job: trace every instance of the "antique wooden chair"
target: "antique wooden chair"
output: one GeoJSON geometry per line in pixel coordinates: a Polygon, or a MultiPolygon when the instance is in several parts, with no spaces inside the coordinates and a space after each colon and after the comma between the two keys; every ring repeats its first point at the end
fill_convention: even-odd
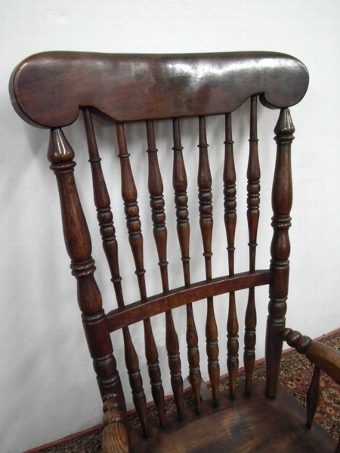
{"type": "MultiPolygon", "coordinates": [[[[103,452],[309,452],[340,452],[340,446],[315,424],[311,427],[317,403],[319,372],[323,370],[340,384],[340,358],[334,351],[284,326],[288,288],[290,244],[289,237],[292,184],[290,155],[294,129],[288,108],[299,102],[305,94],[308,84],[308,73],[304,65],[294,57],[272,52],[249,52],[179,55],[133,55],[68,52],[46,52],[29,57],[16,67],[10,81],[10,92],[14,110],[31,125],[50,129],[48,157],[58,182],[65,244],[71,260],[72,273],[77,280],[78,297],[85,333],[104,405],[103,452]],[[102,307],[101,294],[94,277],[95,267],[91,254],[91,239],[74,179],[74,152],[61,129],[77,120],[80,109],[84,118],[93,183],[94,200],[104,249],[111,274],[117,306],[106,315],[102,307]],[[93,114],[110,120],[116,129],[121,176],[121,193],[124,204],[128,237],[132,252],[140,299],[126,305],[118,259],[118,247],[113,219],[119,215],[112,211],[94,130],[93,114]],[[275,129],[277,151],[272,190],[273,229],[270,268],[258,270],[255,261],[260,199],[260,172],[257,130],[257,98],[267,107],[281,109],[275,129]],[[124,123],[145,121],[148,173],[145,177],[145,191],[149,191],[155,246],[158,254],[162,288],[161,293],[149,296],[146,289],[141,225],[136,186],[127,146],[124,123]],[[236,221],[236,174],[233,149],[231,114],[250,98],[250,133],[247,178],[247,213],[249,237],[249,266],[241,273],[235,271],[234,261],[236,221]],[[228,270],[218,277],[212,276],[212,175],[208,153],[206,125],[211,115],[223,115],[225,142],[220,148],[221,180],[213,183],[223,194],[228,270]],[[303,420],[304,409],[278,383],[283,340],[305,355],[316,367],[308,395],[307,426],[303,420]],[[190,226],[188,215],[188,185],[186,169],[199,154],[197,174],[199,223],[202,239],[204,280],[192,282],[189,260],[190,226]],[[255,287],[269,285],[269,304],[266,335],[266,381],[253,380],[256,320],[255,287]],[[159,359],[151,318],[165,312],[166,342],[171,383],[178,414],[166,417],[159,359]],[[175,203],[167,203],[167,215],[176,217],[179,257],[176,272],[183,275],[184,286],[170,288],[163,179],[171,173],[175,203]],[[142,428],[128,430],[126,404],[109,333],[122,329],[126,364],[134,403],[142,428]],[[200,390],[202,386],[197,334],[193,305],[200,300],[207,300],[206,323],[206,348],[212,401],[201,401],[200,390]],[[144,328],[145,350],[153,397],[160,423],[148,423],[146,401],[139,364],[130,325],[141,322],[144,328]],[[175,308],[186,306],[186,333],[190,381],[195,409],[183,409],[183,383],[179,351],[180,347],[173,315],[175,308]],[[219,394],[220,370],[215,295],[230,294],[217,304],[226,313],[229,389],[229,395],[219,394]],[[245,289],[249,291],[245,320],[245,386],[235,389],[238,366],[239,332],[235,293],[245,289]],[[172,122],[173,170],[165,169],[162,177],[157,153],[154,123],[161,120],[172,122]],[[198,151],[183,150],[180,124],[186,116],[198,130],[198,151]]],[[[159,152],[169,154],[171,146],[159,152]]],[[[218,248],[225,241],[219,237],[218,248]]]]}

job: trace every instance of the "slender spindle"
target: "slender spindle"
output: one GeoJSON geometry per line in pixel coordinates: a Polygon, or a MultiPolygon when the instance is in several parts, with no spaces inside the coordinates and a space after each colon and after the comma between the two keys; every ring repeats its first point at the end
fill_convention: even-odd
{"type": "MultiPolygon", "coordinates": [[[[248,183],[247,188],[248,195],[247,200],[248,207],[247,212],[249,239],[249,271],[255,271],[255,263],[257,242],[257,233],[260,213],[259,209],[260,197],[260,169],[258,153],[257,120],[257,96],[252,96],[251,101],[250,128],[249,151],[249,156],[247,174],[248,183]]],[[[256,328],[255,288],[249,288],[248,300],[245,317],[245,347],[244,351],[245,383],[245,394],[249,396],[251,392],[251,383],[255,360],[256,328]]]]}
{"type": "Polygon", "coordinates": [[[156,147],[155,140],[153,122],[147,120],[146,125],[148,147],[147,151],[148,155],[148,186],[150,197],[150,204],[152,213],[153,229],[154,236],[159,259],[159,263],[161,275],[163,292],[169,292],[168,273],[167,250],[167,231],[165,221],[166,219],[164,207],[163,184],[157,156],[158,151],[156,147]]]}
{"type": "MultiPolygon", "coordinates": [[[[121,309],[125,306],[122,289],[118,257],[118,246],[115,234],[115,228],[113,222],[113,217],[110,205],[110,200],[101,165],[101,161],[98,150],[91,114],[89,110],[85,108],[84,113],[84,120],[88,146],[89,160],[91,167],[93,183],[94,202],[97,210],[97,216],[102,237],[103,246],[111,272],[111,280],[114,286],[118,307],[121,309]]],[[[140,419],[143,432],[146,438],[148,434],[146,408],[146,398],[144,392],[142,379],[139,367],[138,357],[135,350],[128,327],[123,327],[123,333],[125,356],[125,360],[128,373],[135,407],[140,419]]]]}
{"type": "MultiPolygon", "coordinates": [[[[174,144],[173,149],[174,153],[173,162],[173,186],[175,194],[175,202],[177,222],[177,230],[181,253],[185,286],[190,286],[190,260],[189,247],[190,227],[188,215],[187,179],[182,150],[180,130],[180,124],[178,119],[173,119],[173,136],[174,144]]],[[[193,391],[196,412],[199,413],[200,401],[200,390],[201,378],[197,331],[195,324],[192,303],[186,305],[187,319],[187,329],[186,336],[188,352],[189,372],[190,381],[193,391]]]]}
{"type": "MultiPolygon", "coordinates": [[[[124,202],[129,240],[134,258],[139,287],[140,295],[142,301],[146,299],[147,295],[145,281],[145,275],[143,255],[143,237],[141,231],[141,226],[137,201],[137,191],[132,174],[123,124],[119,123],[116,126],[121,172],[122,196],[124,202]]],[[[152,389],[152,393],[159,416],[161,426],[165,426],[164,393],[158,359],[158,354],[154,338],[150,318],[144,321],[145,351],[148,364],[148,368],[152,389]]]]}
{"type": "Polygon", "coordinates": [[[318,404],[319,396],[320,369],[315,365],[312,378],[307,394],[307,417],[306,428],[311,429],[314,418],[318,404]]]}
{"type": "MultiPolygon", "coordinates": [[[[152,212],[152,217],[154,229],[154,234],[159,260],[163,291],[165,293],[169,292],[168,273],[167,250],[167,231],[165,223],[166,218],[164,208],[163,184],[157,156],[157,150],[155,142],[154,129],[152,121],[146,121],[148,148],[148,162],[149,166],[148,185],[150,196],[150,204],[152,212]]],[[[181,419],[183,410],[183,381],[182,377],[178,338],[175,328],[171,311],[165,312],[166,322],[166,342],[171,379],[172,388],[176,405],[181,419]]]]}
{"type": "MultiPolygon", "coordinates": [[[[211,281],[212,277],[211,261],[212,255],[212,234],[213,226],[212,203],[212,181],[208,153],[208,147],[206,135],[206,126],[205,117],[199,117],[199,162],[197,182],[199,194],[200,227],[202,235],[206,274],[206,279],[211,281]]],[[[207,343],[208,369],[212,391],[213,404],[218,405],[218,393],[220,369],[218,359],[218,334],[213,302],[213,297],[207,299],[206,339],[207,343]]]]}
{"type": "MultiPolygon", "coordinates": [[[[225,115],[225,152],[224,175],[225,219],[225,224],[228,247],[227,246],[228,253],[229,273],[230,277],[234,275],[234,265],[235,235],[237,218],[236,209],[236,176],[233,151],[232,126],[231,113],[225,115]]],[[[229,293],[229,306],[227,326],[228,337],[227,344],[228,355],[227,362],[229,377],[229,399],[235,400],[236,378],[239,365],[238,352],[239,348],[238,335],[239,328],[236,309],[235,292],[229,293]]]]}
{"type": "Polygon", "coordinates": [[[285,326],[286,303],[288,291],[290,246],[289,231],[291,224],[290,212],[292,204],[291,146],[294,136],[294,128],[288,108],[282,108],[275,130],[277,146],[277,150],[272,193],[272,201],[273,215],[272,219],[273,235],[271,246],[271,261],[272,281],[269,287],[270,302],[269,300],[266,340],[266,362],[267,384],[266,393],[269,398],[275,398],[279,374],[282,343],[279,333],[285,326]]]}

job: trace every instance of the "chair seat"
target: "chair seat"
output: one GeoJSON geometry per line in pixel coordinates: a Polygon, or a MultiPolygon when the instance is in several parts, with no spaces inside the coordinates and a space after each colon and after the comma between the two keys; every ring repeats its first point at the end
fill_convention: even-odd
{"type": "Polygon", "coordinates": [[[275,452],[310,453],[331,453],[335,452],[336,442],[315,422],[311,430],[305,428],[306,411],[289,392],[280,385],[276,400],[269,400],[264,395],[264,381],[257,380],[253,382],[252,397],[244,397],[242,385],[238,388],[235,403],[226,399],[221,401],[219,408],[213,410],[208,402],[203,402],[200,417],[188,410],[184,423],[173,420],[173,414],[168,417],[166,430],[162,430],[156,425],[150,426],[150,438],[144,440],[138,428],[131,430],[131,449],[133,453],[153,453],[174,452],[197,453],[219,453],[223,452],[240,453],[252,452],[271,453],[275,452]]]}

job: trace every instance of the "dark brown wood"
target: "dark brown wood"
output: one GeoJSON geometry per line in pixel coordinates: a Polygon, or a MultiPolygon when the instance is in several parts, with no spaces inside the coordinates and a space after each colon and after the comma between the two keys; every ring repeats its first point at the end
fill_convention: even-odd
{"type": "Polygon", "coordinates": [[[163,183],[158,161],[156,144],[155,139],[153,122],[149,120],[146,124],[148,147],[147,151],[148,155],[148,186],[150,197],[150,204],[152,212],[153,227],[153,231],[157,249],[162,282],[162,288],[165,293],[169,290],[167,252],[167,231],[165,223],[166,218],[164,208],[163,183]]]}
{"type": "Polygon", "coordinates": [[[323,371],[340,385],[340,356],[334,350],[327,346],[312,340],[307,336],[301,335],[301,333],[286,327],[280,333],[281,337],[291,346],[295,348],[300,353],[305,354],[310,361],[312,363],[323,371]]]}
{"type": "MultiPolygon", "coordinates": [[[[190,227],[188,215],[187,178],[184,162],[181,142],[180,125],[179,118],[173,119],[173,140],[174,144],[173,149],[174,153],[173,160],[173,185],[175,196],[177,231],[181,252],[181,256],[183,269],[185,287],[190,287],[190,258],[189,247],[190,227]]],[[[196,411],[199,414],[201,377],[200,368],[200,362],[197,331],[194,318],[192,305],[190,302],[186,305],[187,321],[187,326],[186,337],[188,354],[189,370],[189,377],[193,392],[196,411]]],[[[183,410],[180,416],[183,420],[183,410]]]]}
{"type": "Polygon", "coordinates": [[[257,123],[257,96],[253,96],[251,99],[250,133],[249,144],[249,156],[247,172],[247,177],[248,181],[247,188],[248,193],[247,202],[248,207],[247,212],[249,235],[249,270],[251,271],[255,270],[255,263],[257,242],[257,233],[259,220],[260,186],[260,180],[261,174],[259,161],[258,148],[257,123]]]}
{"type": "Polygon", "coordinates": [[[320,370],[318,367],[314,367],[313,377],[309,388],[307,394],[307,417],[306,428],[311,429],[318,403],[319,397],[319,388],[320,374],[320,370]]]}
{"type": "MultiPolygon", "coordinates": [[[[199,194],[200,227],[202,236],[205,264],[206,280],[212,280],[212,274],[211,261],[212,255],[212,234],[213,226],[212,203],[212,190],[211,192],[212,182],[208,153],[208,146],[206,134],[206,128],[205,117],[199,117],[199,164],[197,181],[199,194]]],[[[218,405],[218,393],[220,370],[218,359],[219,352],[218,345],[218,334],[213,302],[213,298],[211,296],[207,301],[206,334],[206,348],[208,359],[208,370],[212,392],[212,400],[214,405],[218,405]]]]}
{"type": "Polygon", "coordinates": [[[57,52],[40,53],[27,58],[17,66],[12,75],[10,83],[10,90],[13,106],[22,118],[32,124],[47,127],[62,127],[75,122],[80,107],[92,107],[119,122],[153,119],[219,114],[233,111],[252,95],[261,93],[261,100],[268,105],[279,107],[293,106],[303,98],[308,86],[308,74],[304,65],[298,60],[288,55],[272,52],[247,52],[165,55],[134,55],[89,53],[83,52],[57,52]]]}
{"type": "Polygon", "coordinates": [[[94,201],[97,211],[97,217],[102,238],[103,246],[110,269],[118,306],[120,308],[125,307],[122,291],[118,259],[118,246],[115,234],[115,228],[113,224],[113,217],[110,204],[110,199],[103,173],[95,135],[93,125],[91,114],[89,109],[84,109],[84,118],[85,128],[88,145],[89,157],[89,161],[91,165],[93,188],[94,201]]]}
{"type": "MultiPolygon", "coordinates": [[[[99,386],[102,396],[108,393],[115,393],[122,396],[122,390],[114,356],[110,336],[106,326],[105,314],[102,305],[101,294],[94,278],[95,266],[91,254],[91,241],[87,225],[80,202],[74,178],[74,152],[61,129],[51,130],[48,152],[48,158],[51,163],[50,167],[56,175],[59,192],[64,236],[66,248],[71,260],[72,273],[77,280],[78,303],[81,311],[84,328],[99,386]]],[[[120,400],[120,409],[125,413],[125,402],[120,400]]]]}
{"type": "MultiPolygon", "coordinates": [[[[110,268],[112,280],[114,286],[117,302],[119,309],[124,308],[125,304],[123,296],[119,267],[118,254],[118,247],[110,204],[110,199],[101,166],[101,160],[99,154],[90,111],[85,108],[84,113],[85,127],[88,145],[89,157],[89,161],[91,165],[93,184],[94,198],[94,202],[97,209],[97,215],[105,253],[110,268]]],[[[144,434],[147,438],[148,433],[146,411],[146,400],[139,365],[138,357],[135,350],[128,327],[122,327],[123,334],[126,366],[128,371],[134,404],[139,417],[144,434]]]]}
{"type": "Polygon", "coordinates": [[[173,186],[175,193],[175,202],[176,210],[177,230],[181,253],[181,257],[183,265],[184,281],[187,287],[190,283],[190,258],[189,247],[190,227],[188,213],[187,181],[187,177],[184,162],[181,141],[179,119],[173,119],[173,136],[174,144],[173,149],[174,153],[173,162],[173,186]]]}
{"type": "MultiPolygon", "coordinates": [[[[287,328],[283,328],[280,333],[281,337],[291,346],[295,348],[299,353],[307,355],[306,356],[314,366],[314,371],[311,383],[307,395],[307,421],[306,425],[308,429],[311,429],[314,417],[317,407],[320,394],[319,389],[320,370],[324,371],[329,376],[340,385],[340,355],[327,346],[312,340],[307,336],[302,335],[300,332],[287,328]]],[[[338,452],[340,444],[340,439],[339,441],[336,452],[338,452]]]]}
{"type": "Polygon", "coordinates": [[[272,206],[273,210],[272,225],[274,231],[271,246],[271,267],[273,279],[269,287],[270,303],[269,301],[266,340],[267,396],[271,398],[275,397],[279,374],[282,340],[279,334],[280,330],[285,326],[285,317],[287,306],[286,302],[288,293],[289,269],[290,242],[288,232],[291,225],[290,211],[292,204],[291,146],[295,129],[291,119],[289,109],[281,109],[279,118],[274,131],[276,135],[275,139],[277,143],[277,152],[272,192],[272,206]]]}
{"type": "MultiPolygon", "coordinates": [[[[229,270],[229,275],[233,276],[235,272],[234,267],[235,237],[237,219],[236,208],[236,175],[233,151],[232,126],[231,114],[227,114],[225,118],[225,148],[224,171],[223,181],[224,179],[225,214],[224,219],[227,238],[227,243],[229,270]]],[[[235,291],[229,293],[229,305],[227,325],[227,345],[228,355],[227,362],[229,377],[229,396],[231,400],[235,400],[236,382],[236,377],[239,365],[239,360],[238,356],[239,346],[238,337],[239,327],[236,308],[235,291]]]]}
{"type": "Polygon", "coordinates": [[[191,412],[186,413],[186,422],[180,424],[169,415],[168,428],[166,432],[159,430],[156,426],[152,426],[150,439],[144,441],[140,436],[138,430],[131,432],[132,453],[150,453],[181,452],[184,444],[186,453],[222,453],[226,452],[239,453],[259,452],[264,453],[285,453],[289,452],[300,453],[334,453],[336,441],[325,433],[316,423],[310,431],[305,426],[305,410],[300,406],[294,406],[294,397],[279,385],[276,401],[270,401],[265,398],[263,381],[254,380],[251,398],[244,396],[242,389],[238,388],[236,401],[221,400],[218,408],[213,409],[208,402],[202,404],[202,413],[205,417],[198,417],[191,412]]]}
{"type": "MultiPolygon", "coordinates": [[[[146,124],[147,131],[149,172],[148,177],[148,184],[154,229],[154,235],[159,259],[159,263],[161,274],[163,292],[168,294],[169,288],[168,273],[167,250],[167,232],[165,224],[165,218],[163,188],[163,184],[158,162],[153,123],[149,120],[146,124]]],[[[165,312],[166,318],[166,344],[168,355],[168,359],[171,376],[171,383],[178,414],[181,420],[183,411],[183,382],[181,370],[181,363],[179,353],[178,337],[175,328],[171,311],[169,310],[165,312]]]]}
{"type": "Polygon", "coordinates": [[[182,287],[169,291],[169,293],[152,296],[143,301],[138,301],[128,305],[127,307],[121,310],[113,310],[107,314],[107,324],[110,331],[114,331],[119,329],[126,325],[130,325],[150,317],[181,306],[210,297],[212,297],[247,288],[266,285],[270,283],[272,278],[270,271],[266,270],[249,273],[249,272],[237,274],[233,277],[219,277],[208,281],[204,281],[189,285],[188,287],[182,287]]]}
{"type": "Polygon", "coordinates": [[[238,353],[239,349],[238,335],[239,327],[237,316],[235,292],[231,292],[229,299],[229,306],[227,327],[228,335],[227,347],[228,351],[228,355],[227,362],[229,377],[229,396],[231,400],[235,400],[236,384],[236,380],[239,363],[238,353]]]}
{"type": "MultiPolygon", "coordinates": [[[[257,119],[257,96],[252,96],[251,101],[250,128],[249,151],[249,156],[247,174],[248,183],[247,188],[248,193],[247,202],[248,208],[247,213],[249,236],[249,270],[254,272],[255,268],[257,240],[257,233],[260,213],[259,209],[260,177],[261,176],[258,152],[257,119]]],[[[256,316],[255,293],[255,288],[250,288],[249,292],[245,318],[245,335],[244,339],[245,343],[244,356],[245,378],[245,394],[249,396],[251,392],[252,375],[255,361],[256,327],[257,318],[256,316]]]]}
{"type": "MultiPolygon", "coordinates": [[[[139,210],[137,202],[137,192],[132,173],[127,148],[124,128],[122,124],[117,124],[116,128],[120,162],[121,166],[121,181],[122,197],[124,202],[129,240],[135,263],[140,295],[142,301],[146,300],[147,296],[144,274],[145,274],[143,255],[143,237],[141,231],[141,224],[139,216],[139,210]]],[[[151,323],[149,318],[144,318],[145,353],[148,363],[148,368],[151,384],[153,398],[157,409],[161,426],[165,426],[164,392],[162,384],[158,358],[158,353],[152,329],[151,323]]]]}
{"type": "Polygon", "coordinates": [[[234,258],[235,246],[234,246],[237,217],[236,210],[236,174],[234,160],[232,130],[232,117],[230,113],[225,116],[225,148],[224,171],[224,186],[225,208],[225,224],[227,239],[227,243],[229,270],[229,275],[234,275],[234,258]]]}
{"type": "Polygon", "coordinates": [[[208,155],[208,147],[206,135],[205,117],[199,117],[199,163],[197,183],[198,183],[198,191],[200,219],[200,225],[202,236],[205,264],[206,279],[211,281],[212,275],[211,263],[212,253],[211,248],[213,224],[212,205],[212,191],[211,193],[212,180],[208,155]]]}
{"type": "MultiPolygon", "coordinates": [[[[302,99],[308,86],[308,74],[304,65],[293,57],[271,52],[246,52],[186,55],[127,55],[74,52],[48,52],[29,57],[14,70],[10,83],[12,103],[19,115],[31,124],[51,128],[48,156],[57,178],[65,243],[71,262],[72,273],[77,279],[77,293],[86,337],[104,404],[103,452],[110,453],[179,451],[194,452],[274,452],[326,452],[335,450],[335,442],[314,423],[310,432],[303,427],[304,411],[296,406],[293,398],[277,386],[283,338],[317,366],[308,395],[307,424],[311,425],[318,396],[318,374],[321,369],[340,384],[340,354],[290,329],[284,329],[288,288],[290,244],[289,235],[292,186],[290,155],[294,129],[288,108],[302,99]],[[103,311],[100,291],[94,278],[95,266],[91,253],[91,239],[74,180],[74,153],[61,128],[77,119],[79,111],[83,109],[92,176],[94,202],[104,249],[110,270],[117,306],[107,314],[103,311]],[[121,174],[121,191],[125,210],[128,238],[131,248],[139,293],[139,300],[125,304],[118,258],[118,246],[108,190],[105,181],[92,121],[92,114],[100,114],[115,123],[121,174]],[[277,153],[272,193],[273,227],[270,269],[257,270],[255,258],[259,212],[260,173],[257,131],[257,96],[267,106],[281,109],[276,129],[277,153]],[[149,190],[153,231],[159,262],[162,293],[148,296],[145,277],[143,241],[136,186],[130,163],[123,121],[146,120],[148,172],[144,188],[149,190]],[[231,113],[248,98],[251,99],[250,144],[247,177],[247,211],[249,238],[249,270],[235,273],[234,259],[236,224],[236,180],[231,123],[231,113]],[[223,113],[226,122],[223,179],[229,273],[216,278],[212,272],[213,209],[212,190],[215,186],[210,168],[211,158],[223,160],[218,149],[208,157],[206,116],[223,113]],[[190,229],[187,191],[189,187],[184,162],[180,130],[180,117],[199,117],[199,146],[198,185],[200,224],[204,256],[205,280],[191,283],[190,266],[190,229]],[[184,282],[183,286],[171,289],[167,259],[168,232],[166,224],[164,188],[157,153],[154,121],[170,118],[173,124],[173,185],[179,246],[184,282]],[[270,296],[266,338],[266,383],[252,382],[256,326],[255,287],[268,284],[270,296]],[[165,420],[164,394],[151,318],[165,312],[166,326],[166,343],[171,379],[178,415],[165,420]],[[121,329],[123,335],[126,364],[134,402],[143,427],[129,434],[126,423],[126,406],[109,333],[121,329]],[[138,358],[128,326],[143,322],[147,364],[160,427],[148,426],[145,397],[138,358]],[[193,305],[198,300],[207,300],[206,332],[208,367],[212,390],[211,401],[200,401],[201,379],[197,333],[193,305]],[[190,380],[194,399],[193,410],[183,410],[183,388],[178,339],[172,311],[186,305],[187,320],[186,331],[190,380]],[[218,302],[228,314],[228,367],[230,375],[230,398],[220,395],[217,403],[219,378],[218,339],[215,313],[218,302]],[[239,325],[236,310],[236,292],[242,288],[249,291],[245,320],[245,340],[246,396],[236,388],[239,325]],[[221,298],[213,302],[214,296],[229,294],[229,301],[221,298]]],[[[192,166],[192,149],[185,155],[192,166]]],[[[217,247],[224,246],[218,237],[217,247]]]]}

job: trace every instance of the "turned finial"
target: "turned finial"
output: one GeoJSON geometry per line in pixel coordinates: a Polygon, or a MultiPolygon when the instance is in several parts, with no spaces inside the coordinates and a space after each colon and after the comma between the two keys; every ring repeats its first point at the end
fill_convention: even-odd
{"type": "Polygon", "coordinates": [[[275,140],[282,143],[285,142],[292,142],[295,138],[294,136],[295,128],[288,108],[283,108],[280,112],[279,118],[275,127],[274,131],[276,135],[275,140]]]}
{"type": "Polygon", "coordinates": [[[281,330],[280,334],[283,339],[287,342],[289,346],[294,347],[299,353],[304,354],[312,341],[310,337],[302,335],[300,332],[293,330],[289,328],[285,328],[281,330]]]}
{"type": "Polygon", "coordinates": [[[53,164],[61,163],[72,160],[74,157],[74,152],[71,146],[67,140],[61,128],[56,129],[50,129],[50,138],[47,157],[49,161],[53,164]]]}

